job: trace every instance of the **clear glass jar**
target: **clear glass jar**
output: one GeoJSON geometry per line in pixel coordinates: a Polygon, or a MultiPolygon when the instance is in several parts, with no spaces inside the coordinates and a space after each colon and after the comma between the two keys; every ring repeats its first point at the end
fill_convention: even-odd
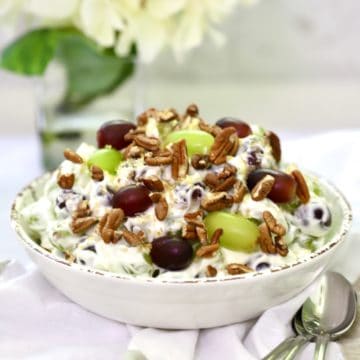
{"type": "Polygon", "coordinates": [[[85,142],[96,145],[96,132],[103,122],[120,119],[131,121],[135,118],[134,114],[139,113],[142,109],[141,69],[136,63],[135,71],[131,78],[127,80],[112,92],[98,97],[89,103],[71,111],[64,109],[61,104],[66,92],[66,73],[63,67],[60,63],[52,62],[48,68],[44,77],[38,80],[36,87],[37,109],[36,119],[37,123],[37,130],[41,141],[42,159],[43,167],[47,170],[52,170],[57,167],[63,159],[63,150],[66,148],[76,149],[80,143],[85,142]]]}

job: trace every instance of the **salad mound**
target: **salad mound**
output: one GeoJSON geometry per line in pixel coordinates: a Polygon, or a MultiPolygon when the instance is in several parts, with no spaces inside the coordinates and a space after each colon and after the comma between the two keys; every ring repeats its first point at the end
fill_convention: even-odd
{"type": "Polygon", "coordinates": [[[280,140],[275,133],[237,119],[228,117],[218,120],[213,126],[200,118],[197,106],[192,103],[181,116],[173,109],[162,110],[150,109],[137,117],[137,125],[126,121],[113,121],[105,123],[97,132],[97,147],[82,143],[76,151],[67,148],[64,152],[65,159],[51,175],[41,190],[42,195],[20,212],[34,239],[46,250],[73,263],[97,269],[140,277],[174,278],[223,277],[255,271],[262,271],[294,262],[325,244],[332,220],[330,207],[316,179],[305,175],[295,166],[282,163],[280,140]]]}

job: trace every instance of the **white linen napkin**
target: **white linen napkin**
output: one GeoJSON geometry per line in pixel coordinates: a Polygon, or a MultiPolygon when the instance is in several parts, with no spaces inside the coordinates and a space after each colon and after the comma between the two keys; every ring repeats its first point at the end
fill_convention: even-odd
{"type": "MultiPolygon", "coordinates": [[[[70,301],[47,282],[35,268],[25,269],[13,260],[0,275],[0,359],[22,359],[87,360],[92,359],[159,360],[231,360],[235,359],[250,360],[260,359],[281,341],[293,333],[290,324],[292,317],[311,291],[311,287],[296,297],[287,302],[268,310],[257,319],[243,323],[205,330],[171,331],[130,326],[106,319],[91,313],[70,301]]],[[[342,189],[352,203],[354,214],[360,214],[360,166],[357,165],[360,152],[360,131],[340,131],[287,142],[283,144],[285,160],[291,160],[298,163],[301,168],[311,169],[330,179],[342,189]]],[[[360,223],[355,215],[355,221],[346,256],[346,261],[339,261],[336,269],[353,281],[360,275],[360,265],[356,257],[360,249],[360,223]]],[[[327,353],[327,360],[343,359],[340,348],[336,343],[330,343],[327,353]]],[[[314,344],[309,344],[298,359],[312,359],[314,344]]]]}

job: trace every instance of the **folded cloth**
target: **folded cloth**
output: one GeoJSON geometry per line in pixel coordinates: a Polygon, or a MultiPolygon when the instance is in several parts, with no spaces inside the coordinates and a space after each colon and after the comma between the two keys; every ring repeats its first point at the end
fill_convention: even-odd
{"type": "MultiPolygon", "coordinates": [[[[297,310],[312,291],[314,284],[297,296],[289,301],[266,311],[257,319],[238,324],[205,330],[186,330],[171,331],[131,326],[106,319],[89,312],[72,302],[52,287],[34,267],[26,269],[13,260],[0,274],[0,359],[16,359],[89,360],[93,359],[158,360],[231,360],[236,359],[253,360],[262,358],[274,347],[288,336],[292,335],[291,320],[297,310]]],[[[360,193],[356,191],[360,183],[360,167],[356,166],[360,149],[360,131],[347,132],[342,131],[292,141],[284,145],[286,158],[298,162],[301,168],[311,169],[331,179],[348,195],[355,212],[360,213],[360,193]]],[[[355,218],[354,230],[349,240],[351,250],[344,254],[346,261],[340,261],[337,269],[354,281],[360,275],[360,266],[356,258],[360,244],[360,224],[355,218]]],[[[335,343],[330,343],[326,359],[343,359],[340,347],[335,343]]],[[[298,359],[312,359],[314,344],[308,344],[298,359]]]]}

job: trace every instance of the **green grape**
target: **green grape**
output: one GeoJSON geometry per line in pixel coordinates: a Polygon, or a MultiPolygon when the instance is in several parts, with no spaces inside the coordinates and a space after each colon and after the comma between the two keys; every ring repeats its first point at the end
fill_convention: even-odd
{"type": "Polygon", "coordinates": [[[205,223],[206,229],[210,238],[217,228],[223,228],[223,233],[220,239],[220,245],[231,250],[249,252],[256,250],[257,244],[257,239],[259,235],[259,231],[256,225],[249,220],[238,214],[233,214],[222,211],[215,212],[212,212],[207,215],[205,219],[205,223]]]}
{"type": "Polygon", "coordinates": [[[110,147],[105,147],[94,152],[89,158],[87,163],[89,167],[95,165],[108,172],[112,174],[115,174],[118,166],[123,159],[123,154],[120,152],[110,147]]]}
{"type": "Polygon", "coordinates": [[[195,154],[207,154],[213,144],[214,140],[213,136],[212,136],[206,132],[199,130],[181,130],[170,133],[165,140],[165,144],[174,143],[179,141],[183,139],[186,141],[187,151],[190,157],[195,154]]]}

